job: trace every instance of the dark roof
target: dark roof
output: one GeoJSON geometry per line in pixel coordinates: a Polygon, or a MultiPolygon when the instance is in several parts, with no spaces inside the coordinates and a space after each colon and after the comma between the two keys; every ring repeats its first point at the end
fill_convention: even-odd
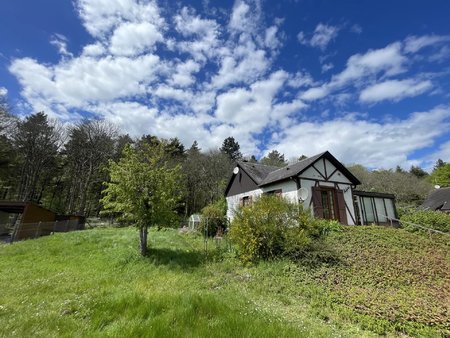
{"type": "Polygon", "coordinates": [[[280,169],[279,167],[260,164],[256,163],[239,161],[238,164],[250,177],[258,186],[271,172],[278,170],[276,169],[280,169]]]}
{"type": "Polygon", "coordinates": [[[287,179],[300,174],[313,164],[320,158],[324,157],[328,160],[348,178],[352,183],[356,185],[361,184],[361,182],[344,166],[332,155],[327,151],[316,155],[305,159],[296,163],[282,168],[278,168],[277,170],[270,172],[260,185],[262,186],[287,179]]]}
{"type": "Polygon", "coordinates": [[[450,187],[446,188],[443,188],[437,189],[430,193],[426,200],[425,199],[424,203],[419,207],[423,209],[440,210],[450,210],[450,187]]]}
{"type": "MultiPolygon", "coordinates": [[[[356,177],[329,152],[326,151],[316,155],[305,159],[294,164],[283,167],[270,166],[257,163],[238,161],[237,165],[250,176],[250,177],[258,186],[262,186],[285,180],[291,177],[299,175],[319,159],[323,157],[327,159],[349,179],[354,185],[362,184],[356,177]]],[[[227,191],[231,183],[232,176],[228,185],[227,191]]]]}
{"type": "Polygon", "coordinates": [[[291,165],[288,165],[282,168],[278,168],[277,170],[271,172],[264,180],[260,185],[265,185],[289,178],[300,173],[312,164],[323,155],[326,153],[321,153],[314,156],[310,157],[291,165]]]}

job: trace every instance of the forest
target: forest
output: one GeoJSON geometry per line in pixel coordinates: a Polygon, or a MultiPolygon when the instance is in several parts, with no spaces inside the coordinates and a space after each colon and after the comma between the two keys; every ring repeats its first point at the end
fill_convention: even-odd
{"type": "MultiPolygon", "coordinates": [[[[180,166],[182,177],[177,186],[180,191],[177,212],[180,219],[184,219],[190,215],[199,212],[208,205],[219,201],[222,197],[235,161],[241,159],[270,165],[281,166],[307,158],[303,155],[287,160],[283,154],[274,149],[258,161],[254,155],[243,159],[239,144],[232,136],[226,138],[220,149],[201,150],[195,140],[188,148],[177,138],[163,139],[153,135],[143,135],[137,138],[121,133],[116,126],[107,121],[92,119],[85,119],[73,124],[64,124],[60,121],[50,118],[42,111],[20,119],[10,112],[7,104],[3,102],[0,106],[0,199],[7,200],[33,201],[59,213],[84,215],[88,217],[99,216],[102,209],[102,192],[109,179],[107,168],[109,164],[120,160],[127,145],[135,149],[146,147],[162,147],[164,151],[164,159],[171,166],[180,166]]],[[[370,170],[359,164],[345,164],[363,184],[356,188],[360,190],[393,193],[396,197],[398,207],[414,207],[420,204],[435,185],[450,186],[450,164],[436,158],[436,163],[431,174],[414,165],[407,171],[398,166],[392,169],[370,170]]]]}

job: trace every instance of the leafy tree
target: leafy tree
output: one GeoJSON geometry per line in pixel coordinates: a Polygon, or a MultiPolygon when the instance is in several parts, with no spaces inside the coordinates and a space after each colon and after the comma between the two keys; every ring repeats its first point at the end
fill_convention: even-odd
{"type": "Polygon", "coordinates": [[[267,156],[261,159],[260,162],[262,164],[274,166],[282,167],[286,165],[287,164],[285,159],[284,154],[279,153],[277,150],[272,150],[274,151],[269,152],[267,156]]]}
{"type": "Polygon", "coordinates": [[[409,173],[415,176],[420,179],[421,178],[427,177],[429,174],[421,168],[419,166],[415,166],[413,165],[410,170],[409,173]]]}
{"type": "Polygon", "coordinates": [[[308,158],[306,155],[302,154],[298,159],[298,161],[301,161],[308,158]]]}
{"type": "Polygon", "coordinates": [[[436,168],[432,173],[429,178],[432,184],[436,184],[441,186],[442,187],[446,187],[450,186],[450,163],[448,163],[443,165],[436,168]]]}
{"type": "Polygon", "coordinates": [[[118,162],[109,161],[108,172],[111,180],[105,183],[104,196],[102,200],[105,211],[119,214],[120,219],[133,222],[139,230],[140,240],[140,251],[142,255],[147,255],[147,239],[149,227],[167,225],[175,215],[174,210],[179,202],[180,194],[179,184],[181,180],[181,173],[180,166],[171,167],[167,164],[164,145],[152,146],[146,145],[137,149],[127,146],[124,150],[122,158],[118,162]]]}
{"type": "Polygon", "coordinates": [[[445,165],[447,163],[445,162],[441,159],[438,159],[436,162],[436,163],[434,167],[433,171],[436,170],[441,167],[445,165]]]}
{"type": "Polygon", "coordinates": [[[237,141],[235,141],[234,137],[229,137],[224,140],[221,149],[220,147],[220,151],[228,155],[229,158],[233,161],[235,161],[243,157],[240,151],[240,147],[237,141]]]}
{"type": "Polygon", "coordinates": [[[49,121],[43,111],[29,116],[23,121],[18,122],[17,131],[14,135],[14,145],[19,159],[20,175],[20,179],[18,189],[18,198],[24,201],[31,200],[39,202],[45,189],[55,167],[55,163],[58,150],[61,145],[61,133],[57,124],[49,121]]]}

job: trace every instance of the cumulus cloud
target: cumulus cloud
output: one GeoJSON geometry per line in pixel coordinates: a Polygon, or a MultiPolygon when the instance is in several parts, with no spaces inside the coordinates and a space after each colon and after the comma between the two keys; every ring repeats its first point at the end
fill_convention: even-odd
{"type": "Polygon", "coordinates": [[[390,80],[370,86],[361,92],[359,97],[360,101],[372,103],[387,100],[398,101],[404,98],[416,96],[421,94],[432,88],[432,84],[430,80],[419,81],[412,79],[407,79],[405,80],[390,80]]]}
{"type": "MultiPolygon", "coordinates": [[[[220,146],[224,139],[231,135],[237,139],[244,154],[260,154],[269,148],[277,148],[289,157],[315,153],[328,149],[349,162],[356,156],[358,162],[369,165],[381,160],[384,165],[401,163],[412,151],[431,144],[448,122],[448,109],[440,107],[428,112],[417,113],[391,123],[369,119],[371,113],[359,112],[343,117],[332,110],[342,110],[350,101],[369,103],[385,100],[396,101],[405,97],[418,95],[438,86],[438,81],[431,77],[406,75],[412,62],[411,54],[422,52],[426,46],[438,46],[445,53],[443,39],[414,37],[379,48],[360,52],[349,57],[343,69],[333,68],[333,63],[321,59],[322,71],[331,75],[318,81],[305,69],[292,68],[291,72],[274,65],[285,40],[281,18],[267,23],[260,0],[236,0],[229,13],[214,11],[200,13],[190,7],[181,5],[175,12],[161,9],[155,0],[75,0],[76,8],[83,25],[93,39],[76,55],[70,55],[65,37],[54,35],[54,44],[63,57],[58,62],[50,64],[28,57],[13,59],[8,70],[17,77],[22,89],[21,94],[29,112],[43,110],[50,115],[70,121],[82,118],[87,113],[110,120],[132,135],[153,134],[162,137],[179,137],[186,146],[197,140],[203,149],[220,146]],[[388,158],[382,158],[383,149],[388,149],[399,140],[403,141],[412,129],[415,137],[405,143],[388,158]],[[423,80],[397,80],[400,75],[423,80]],[[422,116],[420,135],[414,133],[422,116]],[[426,129],[428,121],[441,128],[426,129]],[[331,102],[333,107],[323,106],[331,102]],[[271,135],[271,144],[266,144],[271,135]]],[[[340,28],[320,23],[311,34],[300,32],[299,41],[324,51],[337,36],[340,28]]]]}
{"type": "Polygon", "coordinates": [[[277,149],[289,157],[298,157],[300,153],[309,156],[328,150],[345,163],[359,163],[374,168],[392,168],[399,164],[409,167],[408,156],[415,151],[433,145],[436,137],[443,135],[450,126],[450,107],[437,107],[429,111],[412,113],[409,118],[383,122],[374,122],[359,118],[355,115],[319,122],[303,122],[286,129],[284,133],[274,140],[269,148],[277,149]]]}
{"type": "Polygon", "coordinates": [[[155,44],[163,40],[163,36],[156,26],[147,22],[143,22],[139,23],[125,23],[119,26],[114,32],[111,38],[110,51],[115,55],[120,55],[133,56],[137,54],[140,54],[145,51],[152,51],[155,44]]]}
{"type": "Polygon", "coordinates": [[[0,96],[5,96],[9,93],[8,92],[7,88],[3,87],[0,86],[0,96]]]}
{"type": "Polygon", "coordinates": [[[302,31],[298,33],[297,38],[300,43],[304,45],[308,45],[312,47],[320,48],[321,50],[325,50],[330,42],[336,38],[339,31],[339,27],[335,26],[327,25],[320,22],[316,27],[310,38],[307,37],[307,34],[302,31]]]}

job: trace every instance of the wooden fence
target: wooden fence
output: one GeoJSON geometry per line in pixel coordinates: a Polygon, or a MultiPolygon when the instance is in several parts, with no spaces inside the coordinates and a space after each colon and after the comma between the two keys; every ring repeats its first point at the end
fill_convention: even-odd
{"type": "Polygon", "coordinates": [[[47,222],[29,223],[21,223],[16,225],[12,234],[11,238],[11,242],[27,239],[31,239],[49,235],[53,233],[60,232],[66,232],[78,230],[82,230],[84,226],[77,220],[66,220],[62,221],[47,222]]]}

